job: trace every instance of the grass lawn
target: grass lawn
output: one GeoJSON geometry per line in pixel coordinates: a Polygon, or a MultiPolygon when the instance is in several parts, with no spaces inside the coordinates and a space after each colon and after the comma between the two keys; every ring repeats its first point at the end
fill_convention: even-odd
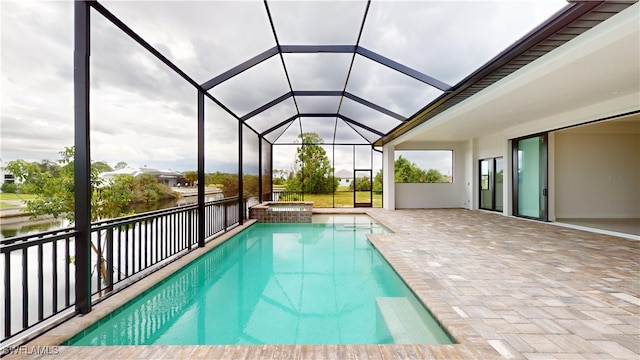
{"type": "Polygon", "coordinates": [[[0,202],[0,209],[3,208],[15,207],[14,206],[14,205],[3,203],[5,202],[0,202]]]}
{"type": "MultiPolygon", "coordinates": [[[[314,207],[321,208],[329,208],[334,207],[338,208],[343,207],[354,207],[353,192],[343,192],[337,191],[335,194],[335,207],[333,202],[334,200],[333,194],[304,194],[304,201],[313,201],[314,207]]],[[[357,198],[358,202],[369,202],[370,192],[357,192],[357,198]]],[[[382,207],[382,194],[373,194],[373,207],[382,207]]]]}
{"type": "Polygon", "coordinates": [[[37,195],[27,194],[22,194],[4,193],[0,193],[0,200],[28,200],[35,199],[37,195]]]}

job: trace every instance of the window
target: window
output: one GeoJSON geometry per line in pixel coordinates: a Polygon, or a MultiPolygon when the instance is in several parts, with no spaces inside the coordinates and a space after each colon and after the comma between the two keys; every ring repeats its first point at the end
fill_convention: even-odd
{"type": "Polygon", "coordinates": [[[396,183],[453,183],[453,150],[403,150],[395,152],[395,170],[394,177],[396,183]]]}

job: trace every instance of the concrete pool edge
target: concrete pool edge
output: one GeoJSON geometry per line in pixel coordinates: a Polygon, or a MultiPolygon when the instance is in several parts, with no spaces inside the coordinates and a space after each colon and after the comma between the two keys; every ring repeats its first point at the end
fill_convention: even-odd
{"type": "Polygon", "coordinates": [[[477,359],[498,358],[497,353],[479,350],[478,346],[464,345],[431,345],[411,344],[389,345],[357,345],[208,345],[186,346],[169,345],[163,346],[156,345],[146,346],[59,346],[55,348],[54,355],[39,355],[22,353],[17,355],[9,355],[6,359],[18,359],[53,358],[62,360],[73,359],[183,359],[336,359],[354,359],[358,358],[379,359],[477,359]]]}
{"type": "MultiPolygon", "coordinates": [[[[94,310],[89,314],[73,318],[26,344],[27,348],[38,346],[55,346],[62,358],[102,358],[133,357],[172,358],[183,356],[209,358],[264,357],[264,356],[301,358],[316,357],[328,358],[343,354],[347,357],[362,356],[381,358],[493,358],[499,355],[476,331],[463,323],[457,313],[443,301],[430,295],[427,287],[399,257],[395,257],[385,254],[383,244],[373,244],[376,248],[403,280],[420,301],[429,308],[432,314],[442,326],[457,342],[456,344],[438,345],[415,344],[373,345],[209,345],[187,346],[116,346],[98,347],[64,346],[59,345],[108,315],[118,308],[164,279],[177,270],[198,258],[241,231],[249,227],[254,222],[247,222],[244,226],[238,227],[208,243],[206,248],[193,250],[181,258],[107,299],[95,305],[94,310]]],[[[396,233],[381,235],[391,242],[394,235],[408,235],[369,211],[345,212],[331,211],[332,214],[342,215],[365,214],[396,233]]],[[[18,358],[34,358],[26,355],[18,358]]]]}
{"type": "Polygon", "coordinates": [[[421,274],[415,272],[413,268],[405,262],[403,258],[387,250],[385,244],[394,241],[394,237],[402,237],[411,236],[411,232],[403,232],[395,226],[387,223],[380,212],[378,215],[376,211],[368,211],[364,213],[394,232],[389,234],[366,234],[370,242],[405,283],[431,315],[455,343],[448,346],[460,346],[465,347],[469,346],[481,354],[480,358],[493,358],[500,357],[499,353],[473,328],[462,320],[460,316],[450,304],[434,294],[432,287],[422,278],[421,274]]]}
{"type": "Polygon", "coordinates": [[[380,248],[385,242],[393,240],[387,239],[393,234],[367,234],[367,239],[389,265],[413,295],[419,302],[425,310],[436,322],[451,342],[451,344],[459,344],[460,342],[457,337],[447,330],[447,328],[443,323],[440,317],[431,310],[428,303],[425,302],[424,298],[418,295],[414,287],[416,285],[414,280],[412,285],[405,277],[411,278],[411,276],[407,274],[406,267],[403,267],[401,259],[397,258],[398,259],[389,258],[388,255],[383,253],[380,248]]]}

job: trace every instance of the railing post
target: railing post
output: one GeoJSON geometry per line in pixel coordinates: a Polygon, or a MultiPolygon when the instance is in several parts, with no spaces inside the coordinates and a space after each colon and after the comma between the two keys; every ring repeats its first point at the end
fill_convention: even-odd
{"type": "Polygon", "coordinates": [[[225,233],[227,231],[228,217],[227,219],[228,208],[228,204],[226,201],[223,205],[224,215],[223,213],[224,228],[225,233]]]}
{"type": "Polygon", "coordinates": [[[38,277],[38,321],[42,321],[44,317],[44,275],[43,252],[43,245],[39,244],[37,247],[38,274],[37,279],[38,277]]]}
{"type": "MultiPolygon", "coordinates": [[[[187,238],[188,244],[187,250],[188,249],[190,250],[194,243],[193,242],[193,215],[194,211],[191,210],[187,212],[187,222],[188,222],[187,226],[188,240],[187,238]]],[[[198,237],[198,246],[200,243],[200,238],[204,239],[204,236],[200,237],[199,235],[198,237]]],[[[199,217],[198,211],[196,209],[195,211],[197,216],[195,217],[199,217]]],[[[199,229],[199,225],[198,223],[197,229],[199,229]]]]}
{"type": "MultiPolygon", "coordinates": [[[[7,294],[5,297],[4,312],[5,321],[4,322],[4,336],[8,338],[11,334],[11,296],[7,294]]],[[[5,272],[4,285],[7,292],[11,287],[11,261],[10,252],[4,253],[5,267],[5,272]]]]}
{"type": "Polygon", "coordinates": [[[107,230],[106,259],[106,270],[105,283],[106,281],[105,291],[109,292],[113,291],[113,282],[114,260],[113,233],[113,227],[109,227],[107,230]]]}
{"type": "Polygon", "coordinates": [[[91,258],[90,207],[91,188],[90,179],[90,138],[89,134],[90,126],[89,99],[90,79],[89,75],[90,67],[90,7],[88,1],[74,1],[74,142],[75,228],[78,233],[75,239],[75,288],[75,308],[79,313],[84,314],[91,311],[91,258]]]}

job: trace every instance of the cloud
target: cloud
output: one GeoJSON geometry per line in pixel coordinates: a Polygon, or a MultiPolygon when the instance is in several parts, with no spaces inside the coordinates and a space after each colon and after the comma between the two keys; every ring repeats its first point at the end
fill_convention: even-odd
{"type": "MultiPolygon", "coordinates": [[[[296,107],[293,98],[290,98],[248,119],[246,123],[257,131],[261,132],[265,132],[270,129],[295,115],[296,115],[296,107]]],[[[276,136],[273,132],[270,136],[276,136]]],[[[277,129],[273,131],[277,134],[277,129]]]]}
{"type": "Polygon", "coordinates": [[[219,74],[275,45],[273,36],[262,1],[150,1],[146,2],[136,1],[107,1],[104,5],[118,16],[143,38],[152,44],[164,44],[168,51],[162,53],[173,61],[198,82],[202,83],[219,74]]]}
{"type": "MultiPolygon", "coordinates": [[[[162,168],[195,169],[197,165],[197,90],[93,10],[91,20],[91,138],[93,159],[162,168]]],[[[73,144],[73,2],[1,1],[1,148],[3,162],[19,158],[31,161],[57,158],[60,150],[73,144]]],[[[452,85],[558,9],[564,2],[511,2],[377,1],[373,0],[360,45],[452,85]]],[[[277,45],[262,1],[103,1],[105,6],[196,81],[201,83],[277,45]]],[[[318,1],[304,2],[268,1],[281,45],[300,44],[353,45],[357,38],[366,1],[318,1]]],[[[407,117],[439,95],[439,91],[360,56],[356,56],[347,89],[354,94],[407,117]]],[[[211,93],[237,115],[242,116],[291,90],[279,55],[270,59],[214,88],[211,93]]],[[[283,54],[284,62],[293,90],[343,90],[352,54],[283,54]]],[[[208,171],[237,168],[238,154],[237,120],[207,99],[205,109],[206,157],[208,171]]],[[[328,142],[335,140],[344,143],[377,139],[376,135],[333,118],[304,118],[302,122],[303,131],[317,131],[328,142]]],[[[372,127],[387,131],[399,122],[345,98],[340,113],[372,127]]],[[[294,100],[290,99],[248,120],[247,124],[261,132],[296,114],[294,100]]],[[[297,97],[300,111],[335,113],[338,98],[297,97]]],[[[266,136],[284,142],[296,141],[301,122],[296,121],[266,136]]],[[[351,167],[353,147],[335,146],[336,168],[351,167]]],[[[288,168],[292,160],[290,147],[282,158],[274,158],[274,168],[288,168]]],[[[246,144],[244,154],[252,165],[257,161],[257,147],[246,144]]]]}
{"type": "Polygon", "coordinates": [[[271,1],[269,6],[280,43],[284,45],[293,45],[297,44],[304,45],[314,44],[333,45],[349,45],[355,44],[362,21],[366,5],[366,1],[271,1]]]}
{"type": "Polygon", "coordinates": [[[31,123],[26,123],[24,119],[3,115],[0,120],[0,131],[2,134],[2,157],[3,161],[8,161],[20,158],[30,161],[40,161],[46,159],[53,160],[58,158],[58,152],[69,146],[73,145],[73,129],[70,127],[56,126],[44,121],[35,121],[31,123]]]}
{"type": "Polygon", "coordinates": [[[62,148],[73,144],[73,131],[72,84],[70,76],[72,65],[72,51],[73,37],[72,8],[70,3],[2,2],[0,4],[2,9],[0,54],[1,64],[0,86],[2,90],[1,99],[1,150],[3,162],[22,158],[31,161],[39,161],[45,159],[56,159],[62,148]]]}
{"type": "Polygon", "coordinates": [[[373,1],[365,26],[361,42],[362,46],[449,84],[453,85],[510,45],[566,4],[563,0],[555,1],[415,1],[411,2],[373,1]]]}
{"type": "Polygon", "coordinates": [[[150,100],[169,102],[184,101],[195,101],[195,90],[180,77],[114,26],[98,15],[92,22],[91,43],[91,82],[92,90],[99,90],[105,88],[117,89],[124,92],[138,94],[150,100]]]}
{"type": "Polygon", "coordinates": [[[210,93],[224,104],[228,106],[237,116],[242,116],[250,112],[284,94],[290,91],[280,59],[277,55],[260,64],[232,78],[213,88],[210,93]]]}
{"type": "Polygon", "coordinates": [[[284,60],[291,78],[291,82],[294,90],[343,90],[351,61],[352,54],[328,54],[324,53],[316,54],[303,54],[284,54],[284,60]]]}

